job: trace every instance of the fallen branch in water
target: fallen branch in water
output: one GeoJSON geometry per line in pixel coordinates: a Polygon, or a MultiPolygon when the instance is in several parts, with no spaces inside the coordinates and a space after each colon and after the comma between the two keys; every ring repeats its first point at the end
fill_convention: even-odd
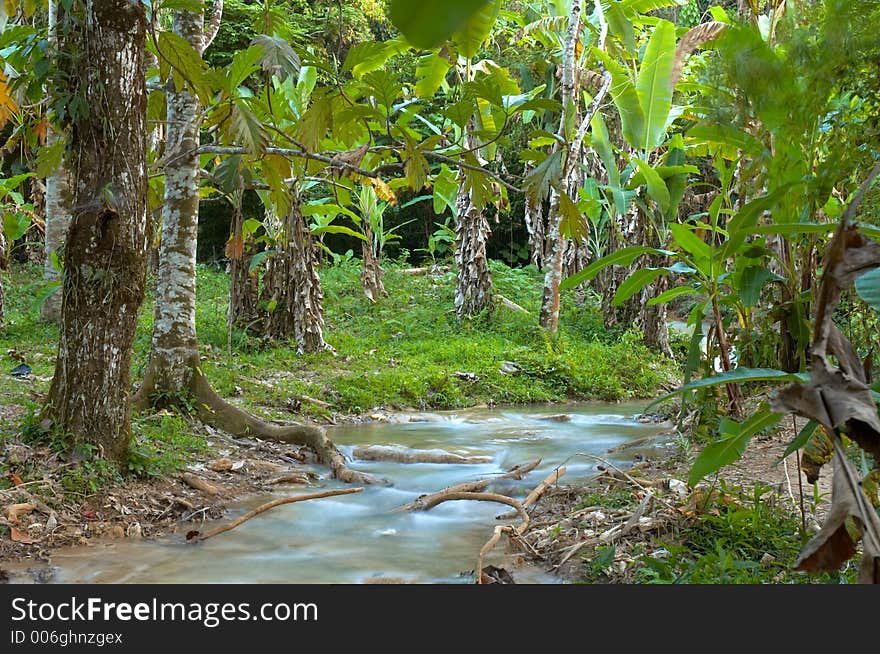
{"type": "Polygon", "coordinates": [[[493,536],[484,544],[479,553],[477,566],[475,575],[477,584],[482,584],[483,571],[484,567],[483,563],[486,555],[496,546],[500,539],[502,534],[507,531],[512,531],[510,526],[499,525],[494,528],[493,536]]]}
{"type": "MultiPolygon", "coordinates": [[[[553,471],[537,486],[533,489],[522,503],[523,508],[527,508],[536,502],[550,486],[554,484],[566,473],[567,469],[563,466],[553,471]]],[[[500,520],[507,520],[516,517],[516,513],[509,513],[496,517],[500,520]]],[[[519,531],[520,535],[525,532],[519,531]]]]}
{"type": "Polygon", "coordinates": [[[521,479],[539,465],[542,460],[539,459],[528,464],[511,468],[507,473],[494,477],[458,484],[430,494],[422,495],[412,502],[394,509],[394,512],[421,510],[427,510],[437,504],[437,499],[455,493],[472,493],[484,491],[493,482],[504,479],[512,479],[517,480],[521,479]]]}
{"type": "Polygon", "coordinates": [[[214,529],[201,536],[198,531],[192,531],[187,534],[187,542],[200,542],[235,528],[254,517],[277,506],[309,500],[362,492],[364,487],[356,487],[326,491],[310,494],[278,499],[268,502],[247,513],[228,524],[214,529]]]}

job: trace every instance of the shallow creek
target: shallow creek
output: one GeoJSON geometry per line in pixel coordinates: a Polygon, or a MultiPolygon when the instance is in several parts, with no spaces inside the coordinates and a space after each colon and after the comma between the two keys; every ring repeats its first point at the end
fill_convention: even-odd
{"type": "MultiPolygon", "coordinates": [[[[542,459],[541,466],[520,481],[505,481],[497,490],[521,496],[562,463],[569,469],[562,482],[568,484],[595,475],[597,462],[576,453],[601,455],[620,465],[628,465],[636,455],[650,451],[652,446],[636,447],[605,455],[612,448],[659,434],[663,426],[638,423],[633,417],[644,409],[645,403],[632,404],[585,404],[468,410],[410,416],[410,421],[334,427],[329,434],[347,455],[358,445],[397,445],[420,449],[440,449],[462,455],[492,457],[487,464],[411,464],[353,461],[351,467],[389,479],[393,487],[369,487],[362,493],[280,506],[235,529],[197,545],[184,544],[182,535],[165,541],[118,541],[58,551],[53,557],[53,582],[120,583],[359,583],[381,577],[417,583],[469,583],[478,551],[491,534],[497,515],[509,509],[494,503],[467,501],[446,502],[427,512],[395,513],[391,510],[420,496],[454,484],[502,472],[514,465],[542,459]],[[569,420],[548,420],[564,412],[569,420]]],[[[263,495],[233,504],[228,517],[234,518],[271,498],[263,495]]],[[[554,578],[528,567],[516,575],[519,582],[548,583],[554,578]]],[[[325,479],[319,484],[330,489],[342,485],[325,479]]],[[[312,488],[288,490],[287,494],[314,492],[312,488]]]]}

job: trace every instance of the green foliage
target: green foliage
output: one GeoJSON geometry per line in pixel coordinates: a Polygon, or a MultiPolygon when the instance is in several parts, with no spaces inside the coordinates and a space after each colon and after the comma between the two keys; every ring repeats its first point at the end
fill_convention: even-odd
{"type": "Polygon", "coordinates": [[[676,533],[674,539],[664,539],[654,545],[669,552],[664,556],[641,555],[636,561],[636,583],[691,584],[830,583],[854,583],[857,571],[851,563],[841,572],[810,576],[792,571],[792,567],[805,541],[801,535],[800,517],[783,504],[781,497],[771,493],[769,487],[757,483],[751,491],[722,484],[718,497],[726,501],[710,500],[696,517],[676,533]]]}
{"type": "Polygon", "coordinates": [[[158,414],[140,416],[135,420],[133,440],[129,450],[128,472],[139,477],[156,477],[170,474],[182,468],[195,456],[208,451],[208,443],[198,431],[197,424],[178,414],[162,412],[158,414]]]}

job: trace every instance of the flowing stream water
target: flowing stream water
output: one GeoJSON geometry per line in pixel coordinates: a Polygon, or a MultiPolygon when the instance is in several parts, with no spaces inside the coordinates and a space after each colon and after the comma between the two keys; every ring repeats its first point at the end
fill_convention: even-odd
{"type": "MultiPolygon", "coordinates": [[[[571,483],[595,475],[598,462],[577,453],[596,454],[624,467],[655,444],[609,453],[613,448],[660,434],[663,426],[638,423],[634,418],[646,404],[626,404],[584,404],[548,407],[482,409],[419,415],[419,421],[334,427],[329,434],[347,455],[356,445],[393,444],[420,449],[440,449],[467,456],[491,456],[490,464],[411,464],[353,461],[352,467],[389,479],[393,487],[372,486],[361,493],[281,506],[254,518],[238,528],[196,545],[185,544],[182,536],[162,541],[124,540],[58,551],[53,557],[54,582],[103,583],[360,583],[380,576],[415,583],[469,583],[479,549],[491,535],[497,515],[510,509],[499,504],[473,501],[449,501],[427,512],[395,512],[391,510],[420,496],[454,484],[487,476],[541,458],[543,463],[521,481],[504,481],[500,491],[522,496],[560,464],[568,468],[562,483],[571,483]],[[571,420],[547,420],[564,412],[571,420]]],[[[234,503],[228,515],[231,519],[271,499],[264,495],[234,503]]],[[[533,583],[553,582],[552,576],[527,568],[516,579],[533,583]]],[[[311,487],[286,491],[286,495],[316,491],[311,487]]],[[[333,481],[320,482],[326,489],[343,486],[333,481]]]]}

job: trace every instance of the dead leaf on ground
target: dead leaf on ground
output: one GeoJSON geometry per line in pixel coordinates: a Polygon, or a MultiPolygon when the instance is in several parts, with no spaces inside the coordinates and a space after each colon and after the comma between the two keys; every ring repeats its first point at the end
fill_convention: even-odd
{"type": "Polygon", "coordinates": [[[19,517],[22,515],[26,515],[33,511],[36,508],[34,504],[30,503],[18,503],[9,505],[6,510],[7,518],[10,522],[18,522],[19,517]]]}
{"type": "Polygon", "coordinates": [[[27,533],[20,530],[15,527],[10,527],[10,536],[13,541],[24,544],[32,544],[38,541],[31,538],[27,533]]]}

